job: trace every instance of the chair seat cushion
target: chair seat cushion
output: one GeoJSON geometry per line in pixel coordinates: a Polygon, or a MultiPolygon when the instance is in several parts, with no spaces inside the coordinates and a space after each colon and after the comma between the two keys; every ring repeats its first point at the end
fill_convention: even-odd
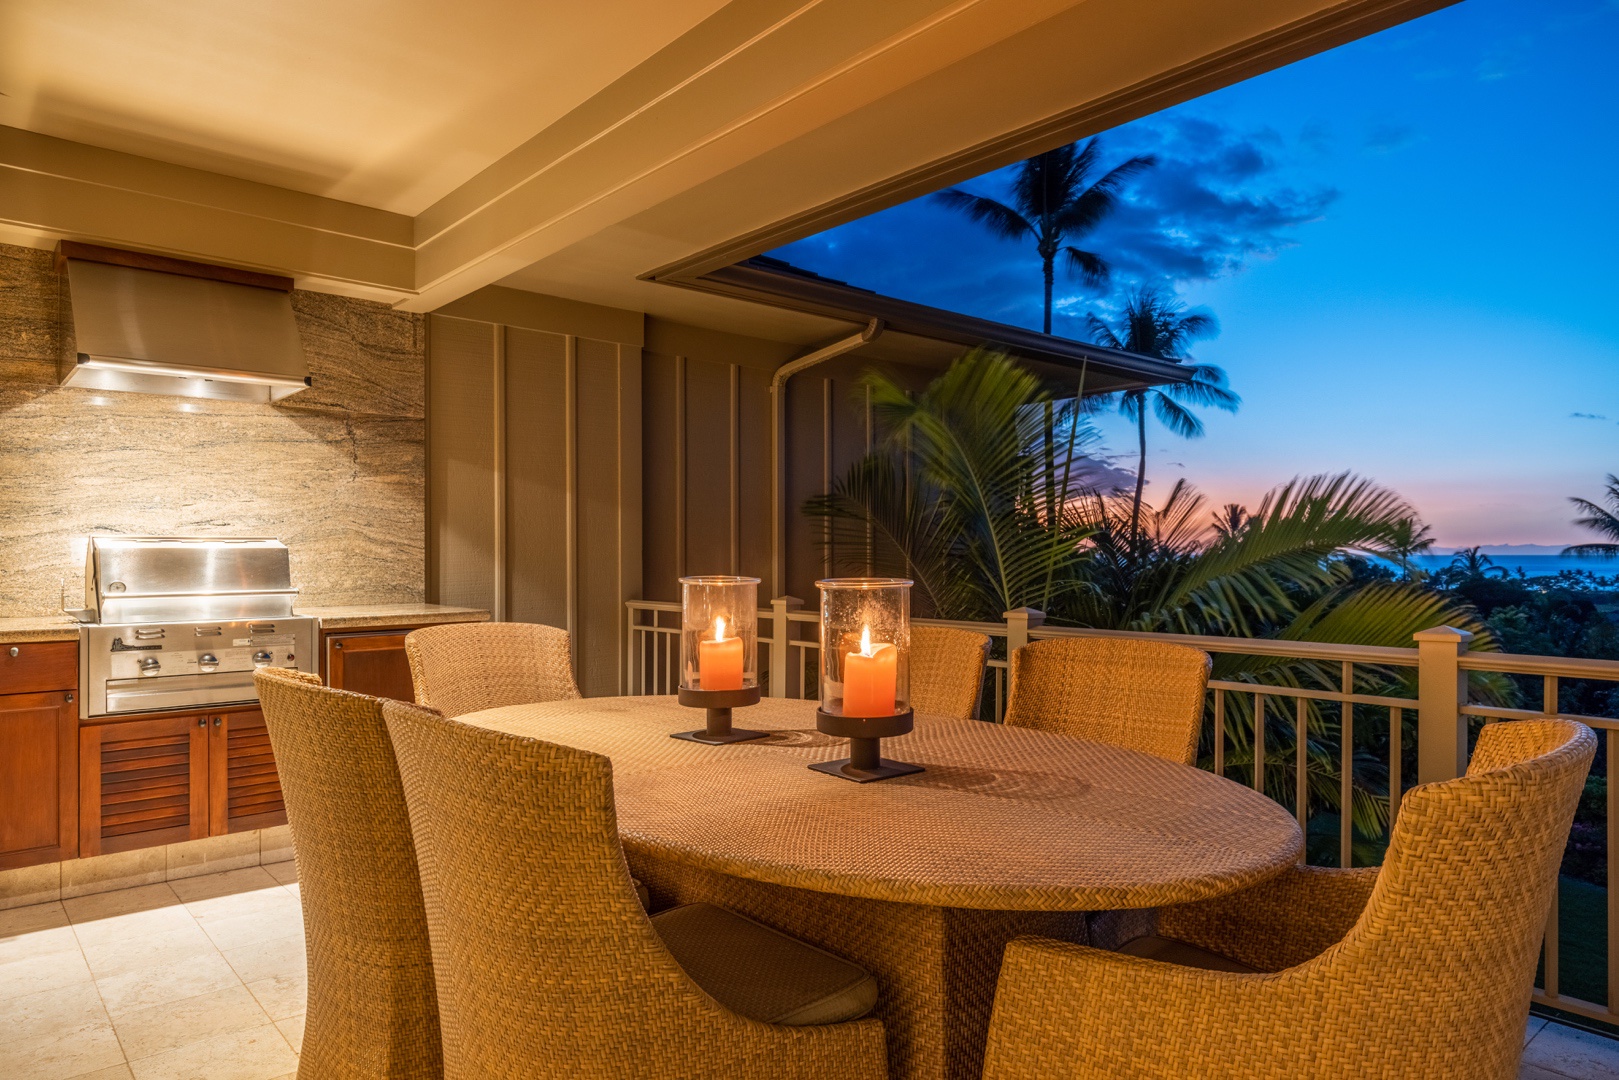
{"type": "Polygon", "coordinates": [[[650,920],[677,961],[706,993],[734,1012],[758,1021],[787,1025],[829,1024],[856,1019],[871,1011],[877,1000],[877,983],[869,973],[846,960],[725,909],[706,904],[691,904],[664,910],[650,920]]]}
{"type": "Polygon", "coordinates": [[[1257,973],[1257,969],[1216,953],[1171,938],[1149,935],[1131,941],[1115,950],[1121,953],[1160,962],[1213,971],[1248,974],[1257,973]]]}

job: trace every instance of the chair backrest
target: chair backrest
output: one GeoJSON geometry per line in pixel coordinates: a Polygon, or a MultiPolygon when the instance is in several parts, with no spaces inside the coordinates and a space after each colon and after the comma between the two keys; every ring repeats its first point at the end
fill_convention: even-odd
{"type": "Polygon", "coordinates": [[[366,1076],[424,1080],[443,1076],[437,995],[415,850],[399,775],[378,699],[324,687],[316,676],[265,668],[254,677],[273,749],[294,845],[306,931],[308,1002],[300,1068],[315,1076],[366,1076]]]}
{"type": "Polygon", "coordinates": [[[991,640],[982,633],[953,628],[914,625],[911,630],[910,675],[911,706],[917,713],[964,719],[974,718],[977,712],[991,640]]]}
{"type": "Polygon", "coordinates": [[[1420,1064],[1455,1059],[1456,1047],[1464,1046],[1477,1075],[1515,1076],[1540,947],[1566,841],[1597,741],[1589,728],[1566,720],[1491,723],[1482,730],[1466,777],[1415,787],[1404,796],[1381,872],[1359,921],[1345,938],[1314,961],[1321,979],[1339,988],[1320,1010],[1348,1035],[1365,1016],[1399,1016],[1407,1004],[1420,1010],[1395,1027],[1401,1038],[1376,1050],[1378,1066],[1390,1075],[1417,1075],[1420,1064]]]}
{"type": "Polygon", "coordinates": [[[413,631],[404,639],[418,703],[452,717],[501,706],[581,698],[573,673],[569,635],[566,630],[537,624],[489,622],[438,625],[413,631]]]}
{"type": "Polygon", "coordinates": [[[736,1060],[769,1054],[760,1038],[779,1030],[733,1014],[698,989],[670,954],[640,905],[619,843],[608,759],[586,751],[475,727],[404,702],[387,702],[383,708],[398,757],[420,859],[440,997],[448,1078],[544,1075],[577,1078],[709,1074],[678,1066],[684,1056],[729,1046],[736,1060]]]}
{"type": "Polygon", "coordinates": [[[1010,685],[1005,722],[1142,751],[1187,765],[1194,762],[1203,713],[1205,692],[1211,664],[1208,654],[1188,646],[1132,638],[1065,637],[1039,640],[1015,650],[1010,659],[1010,685]]]}

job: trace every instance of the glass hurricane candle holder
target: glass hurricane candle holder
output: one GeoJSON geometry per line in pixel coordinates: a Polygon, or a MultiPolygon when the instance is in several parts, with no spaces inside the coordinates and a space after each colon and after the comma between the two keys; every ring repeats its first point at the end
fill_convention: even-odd
{"type": "Polygon", "coordinates": [[[678,700],[684,706],[706,709],[705,729],[674,734],[674,738],[711,744],[722,744],[764,738],[769,733],[732,728],[732,709],[756,704],[760,699],[757,672],[757,578],[730,576],[698,576],[682,578],[682,622],[678,700]]]}
{"type": "Polygon", "coordinates": [[[814,764],[810,768],[856,782],[867,782],[924,771],[922,767],[881,758],[881,739],[903,735],[912,730],[914,716],[909,702],[910,627],[909,580],[885,578],[848,578],[817,581],[821,593],[820,706],[817,712],[818,731],[850,740],[849,758],[814,764]]]}

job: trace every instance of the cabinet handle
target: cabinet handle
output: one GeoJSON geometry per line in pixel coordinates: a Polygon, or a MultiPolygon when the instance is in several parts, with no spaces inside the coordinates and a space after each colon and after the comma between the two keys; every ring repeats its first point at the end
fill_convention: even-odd
{"type": "MultiPolygon", "coordinates": [[[[343,648],[343,643],[340,641],[332,643],[334,648],[340,650],[343,648]]],[[[13,650],[13,655],[15,655],[15,650],[13,650]]]]}
{"type": "Polygon", "coordinates": [[[14,646],[9,649],[9,656],[16,659],[20,654],[20,648],[14,646]]]}
{"type": "Polygon", "coordinates": [[[213,719],[213,723],[216,728],[222,726],[222,718],[217,716],[213,719]]]}
{"type": "Polygon", "coordinates": [[[72,692],[67,692],[65,695],[65,703],[73,703],[75,700],[75,694],[72,692]]]}
{"type": "Polygon", "coordinates": [[[199,717],[197,723],[198,727],[206,727],[207,723],[207,718],[203,717],[199,717]]]}

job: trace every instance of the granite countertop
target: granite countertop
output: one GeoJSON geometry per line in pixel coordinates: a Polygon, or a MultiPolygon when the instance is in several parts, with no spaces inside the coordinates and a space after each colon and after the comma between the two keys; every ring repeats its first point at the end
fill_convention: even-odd
{"type": "Polygon", "coordinates": [[[488,621],[491,613],[480,609],[434,604],[390,604],[295,608],[297,614],[317,617],[323,630],[363,629],[373,627],[488,621]]]}
{"type": "MultiPolygon", "coordinates": [[[[361,629],[375,627],[488,621],[490,613],[479,609],[433,604],[390,604],[297,608],[297,614],[317,617],[323,630],[361,629]]],[[[60,641],[77,641],[79,634],[79,623],[64,614],[5,618],[0,618],[0,644],[60,641]]]]}
{"type": "Polygon", "coordinates": [[[0,618],[0,643],[8,644],[34,642],[63,641],[77,641],[79,623],[66,615],[47,615],[6,618],[0,618]]]}

